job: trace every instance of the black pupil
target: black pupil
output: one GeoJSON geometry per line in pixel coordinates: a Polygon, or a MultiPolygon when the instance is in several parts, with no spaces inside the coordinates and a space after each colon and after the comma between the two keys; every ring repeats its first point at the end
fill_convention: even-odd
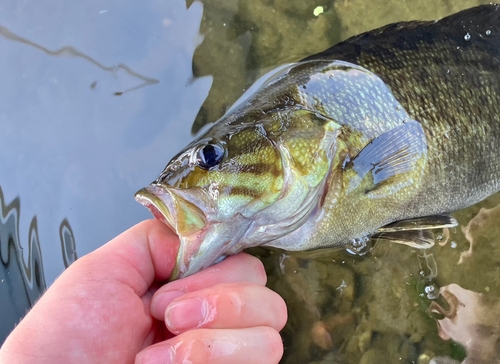
{"type": "Polygon", "coordinates": [[[223,150],[220,146],[216,145],[208,144],[202,148],[199,152],[198,159],[198,164],[201,168],[208,169],[218,164],[222,160],[223,154],[223,150]]]}

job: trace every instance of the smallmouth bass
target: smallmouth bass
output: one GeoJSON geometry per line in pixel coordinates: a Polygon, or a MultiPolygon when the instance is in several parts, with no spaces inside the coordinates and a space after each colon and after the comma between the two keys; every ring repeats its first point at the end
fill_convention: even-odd
{"type": "Polygon", "coordinates": [[[136,193],[136,199],[151,210],[154,216],[171,226],[182,240],[172,279],[189,275],[210,266],[225,256],[237,253],[248,247],[261,245],[290,250],[305,250],[344,245],[376,236],[418,247],[433,244],[429,229],[456,225],[456,220],[444,214],[475,204],[500,189],[500,6],[485,5],[460,12],[438,21],[396,23],[349,39],[285,69],[271,79],[244,103],[223,117],[170,161],[158,178],[149,186],[136,193]]]}

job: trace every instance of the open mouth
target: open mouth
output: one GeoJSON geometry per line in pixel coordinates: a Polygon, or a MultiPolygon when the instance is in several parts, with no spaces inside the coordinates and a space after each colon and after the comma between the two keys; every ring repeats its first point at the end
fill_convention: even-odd
{"type": "Polygon", "coordinates": [[[139,190],[135,195],[135,200],[150,210],[154,217],[168,225],[172,230],[176,231],[176,224],[171,213],[163,201],[154,193],[153,189],[157,190],[158,189],[151,186],[139,190]]]}
{"type": "Polygon", "coordinates": [[[189,236],[204,228],[207,223],[207,219],[205,213],[193,203],[185,199],[175,192],[174,189],[153,185],[142,189],[136,193],[135,197],[137,201],[149,209],[152,213],[154,217],[164,222],[168,225],[180,236],[189,236]]]}
{"type": "Polygon", "coordinates": [[[196,206],[192,203],[179,196],[168,188],[152,185],[138,191],[135,195],[136,200],[150,210],[154,217],[168,225],[179,236],[181,244],[176,259],[176,265],[170,277],[170,280],[181,278],[188,269],[193,259],[197,259],[200,254],[200,247],[206,232],[207,222],[205,214],[196,206]]]}

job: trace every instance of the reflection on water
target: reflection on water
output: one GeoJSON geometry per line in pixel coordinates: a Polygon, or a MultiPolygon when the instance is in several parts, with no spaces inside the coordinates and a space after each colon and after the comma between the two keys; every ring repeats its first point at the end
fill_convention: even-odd
{"type": "Polygon", "coordinates": [[[104,2],[97,0],[66,3],[55,0],[25,3],[14,0],[0,1],[0,183],[6,206],[1,228],[3,271],[0,329],[0,342],[43,290],[77,257],[75,241],[78,246],[78,256],[88,253],[150,215],[134,201],[133,195],[139,187],[154,179],[161,166],[190,140],[191,124],[210,87],[211,78],[192,80],[192,55],[201,38],[198,32],[203,9],[199,2],[194,2],[188,10],[184,0],[150,0],[143,2],[104,2]],[[34,271],[39,271],[40,285],[36,282],[34,271]]]}
{"type": "Polygon", "coordinates": [[[134,201],[133,194],[139,187],[155,178],[158,169],[190,140],[191,123],[210,86],[210,78],[192,81],[192,55],[201,38],[198,32],[203,9],[199,2],[186,9],[184,0],[136,2],[125,6],[120,2],[104,4],[97,0],[67,4],[52,0],[28,5],[9,0],[0,3],[0,52],[4,55],[0,61],[0,184],[8,202],[19,194],[24,205],[21,220],[21,236],[24,241],[29,228],[22,226],[38,215],[38,228],[45,265],[45,275],[48,285],[62,272],[64,260],[71,260],[72,252],[61,261],[59,235],[69,235],[68,228],[58,229],[66,217],[77,240],[79,254],[86,254],[150,215],[134,201]],[[113,95],[118,91],[123,94],[119,98],[113,95]],[[147,83],[148,87],[138,87],[147,83]]]}
{"type": "Polygon", "coordinates": [[[64,219],[60,226],[59,233],[61,245],[61,250],[64,263],[66,268],[74,262],[77,258],[76,248],[74,235],[70,225],[66,218],[64,219]]]}
{"type": "MultiPolygon", "coordinates": [[[[29,230],[29,236],[27,244],[23,244],[28,250],[27,261],[23,253],[23,248],[19,236],[20,201],[18,197],[6,205],[3,193],[0,186],[0,259],[2,263],[0,273],[0,312],[2,313],[0,323],[0,342],[2,342],[27,311],[36,301],[46,288],[46,284],[43,271],[43,264],[38,233],[36,216],[32,218],[29,230]]],[[[75,240],[68,221],[64,220],[60,226],[62,251],[64,262],[66,267],[73,263],[76,258],[75,240]]]]}
{"type": "Polygon", "coordinates": [[[438,320],[438,326],[439,336],[444,340],[448,340],[452,339],[464,346],[467,352],[467,359],[462,363],[488,363],[497,362],[500,355],[500,323],[497,317],[500,310],[500,299],[488,296],[464,289],[455,283],[441,288],[440,293],[446,301],[448,307],[444,308],[436,302],[432,302],[430,309],[431,312],[440,314],[445,317],[438,320]]]}
{"type": "Polygon", "coordinates": [[[37,229],[37,220],[34,216],[30,225],[27,246],[29,252],[27,262],[23,256],[23,249],[20,244],[19,233],[20,202],[18,198],[6,205],[0,188],[0,256],[2,263],[2,269],[0,275],[0,303],[2,315],[0,338],[3,339],[42,293],[46,287],[43,271],[43,266],[37,229]]]}
{"type": "MultiPolygon", "coordinates": [[[[141,75],[139,73],[135,72],[127,66],[122,63],[108,67],[103,65],[89,56],[83,53],[71,46],[64,46],[57,50],[53,51],[45,47],[35,43],[16,34],[7,29],[6,27],[0,26],[0,35],[7,39],[28,45],[40,50],[51,56],[58,56],[62,57],[66,56],[82,58],[94,65],[105,71],[115,73],[119,70],[122,70],[131,76],[139,79],[143,81],[141,84],[123,91],[118,91],[113,94],[119,96],[125,93],[139,89],[145,86],[152,85],[158,83],[158,80],[141,75]]],[[[91,89],[95,89],[97,81],[94,81],[90,86],[91,89]]]]}

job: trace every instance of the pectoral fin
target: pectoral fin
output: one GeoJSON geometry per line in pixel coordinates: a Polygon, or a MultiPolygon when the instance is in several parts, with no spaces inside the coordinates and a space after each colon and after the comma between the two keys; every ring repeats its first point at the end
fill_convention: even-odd
{"type": "Polygon", "coordinates": [[[425,134],[419,122],[413,120],[398,126],[374,139],[353,159],[351,168],[356,172],[356,177],[351,178],[348,190],[350,192],[362,185],[365,194],[374,193],[374,198],[378,194],[377,189],[383,189],[385,193],[394,193],[402,187],[418,183],[421,177],[426,160],[427,146],[425,134]],[[412,172],[403,179],[397,177],[408,172],[412,172]],[[394,188],[397,184],[398,188],[394,188]]]}
{"type": "Polygon", "coordinates": [[[434,244],[434,236],[430,230],[434,229],[455,227],[459,224],[456,219],[447,215],[435,215],[412,219],[398,221],[381,228],[371,237],[375,239],[382,239],[397,243],[404,244],[417,249],[426,249],[432,247],[434,244]]]}

